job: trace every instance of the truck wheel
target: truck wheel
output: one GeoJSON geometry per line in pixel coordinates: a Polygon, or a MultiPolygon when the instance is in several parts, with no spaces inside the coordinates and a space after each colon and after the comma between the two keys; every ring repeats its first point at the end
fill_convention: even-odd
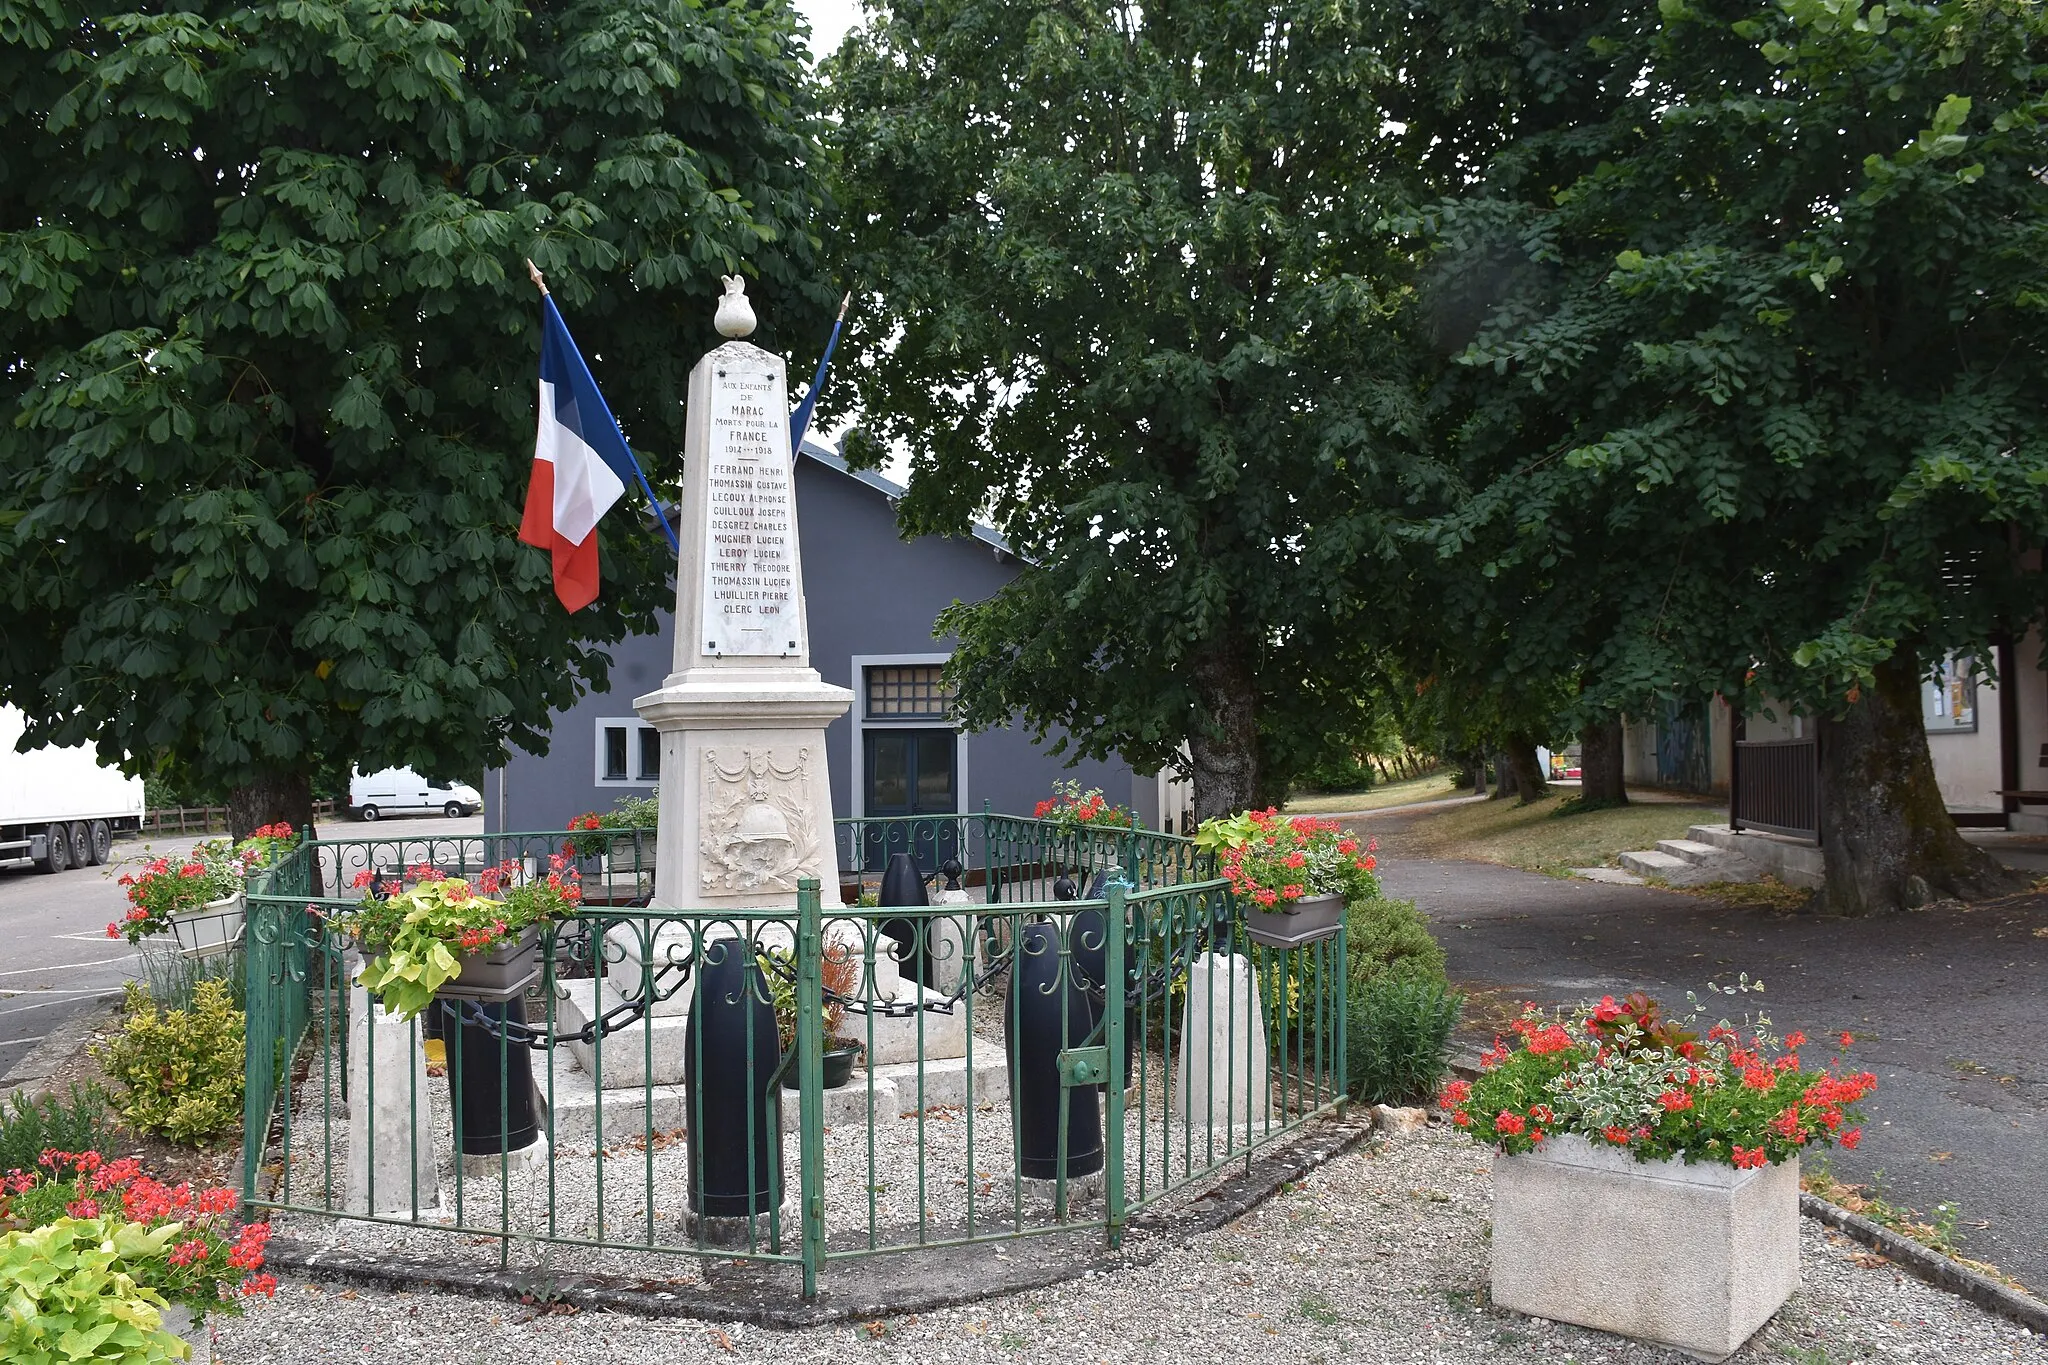
{"type": "Polygon", "coordinates": [[[359,808],[358,813],[360,819],[367,822],[375,822],[379,817],[379,809],[375,806],[366,804],[359,808]]]}
{"type": "Polygon", "coordinates": [[[69,827],[72,866],[84,867],[92,864],[92,844],[89,828],[86,822],[72,822],[69,827]]]}
{"type": "Polygon", "coordinates": [[[111,855],[112,839],[110,826],[103,820],[92,821],[89,829],[91,844],[91,864],[98,865],[105,864],[111,855]]]}
{"type": "Polygon", "coordinates": [[[465,817],[469,811],[459,802],[450,801],[444,807],[444,817],[452,819],[465,817]]]}
{"type": "Polygon", "coordinates": [[[51,824],[46,831],[46,852],[39,865],[44,873],[61,873],[70,866],[68,829],[63,824],[51,824]]]}

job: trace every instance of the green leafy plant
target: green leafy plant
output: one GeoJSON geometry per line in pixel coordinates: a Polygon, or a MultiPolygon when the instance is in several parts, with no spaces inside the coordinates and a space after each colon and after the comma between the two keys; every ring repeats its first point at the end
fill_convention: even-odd
{"type": "Polygon", "coordinates": [[[0,1110],[0,1172],[16,1169],[33,1169],[41,1153],[53,1149],[65,1151],[97,1150],[113,1145],[113,1096],[101,1085],[72,1083],[65,1098],[50,1093],[32,1098],[18,1090],[0,1110]]]}
{"type": "Polygon", "coordinates": [[[1348,988],[1346,1031],[1347,1089],[1352,1096],[1366,1103],[1406,1104],[1433,1096],[1447,1069],[1448,1042],[1463,1007],[1463,995],[1451,989],[1441,974],[1411,959],[1348,988]]]}
{"type": "Polygon", "coordinates": [[[637,847],[636,841],[620,837],[631,832],[657,830],[659,821],[659,796],[651,794],[646,796],[633,795],[619,798],[610,810],[603,812],[588,811],[571,819],[566,828],[571,835],[582,834],[590,837],[564,839],[560,850],[567,856],[573,858],[611,852],[622,847],[637,847]]]}
{"type": "Polygon", "coordinates": [[[448,877],[429,865],[407,869],[409,884],[382,896],[379,880],[369,871],[358,874],[355,885],[372,891],[358,907],[335,918],[335,928],[360,943],[365,959],[358,979],[393,1017],[410,1020],[426,1009],[440,989],[461,975],[463,957],[488,953],[518,938],[531,928],[573,914],[582,899],[578,873],[564,854],[550,855],[546,871],[528,875],[521,863],[511,860],[481,872],[474,887],[466,878],[448,877]]]}
{"type": "Polygon", "coordinates": [[[1104,828],[1131,829],[1137,826],[1136,813],[1128,807],[1108,802],[1100,788],[1082,789],[1077,780],[1068,779],[1052,783],[1053,795],[1036,803],[1034,817],[1054,824],[1065,830],[1104,828]]]}
{"type": "Polygon", "coordinates": [[[233,1005],[226,983],[212,980],[196,984],[191,1009],[161,1009],[137,981],[127,984],[124,1003],[126,1018],[119,1033],[91,1053],[124,1088],[114,1101],[125,1122],[136,1131],[157,1134],[174,1142],[196,1144],[241,1123],[244,1085],[245,1015],[233,1005]]]}
{"type": "Polygon", "coordinates": [[[1445,979],[1446,954],[1428,930],[1427,923],[1413,902],[1373,896],[1351,903],[1346,912],[1346,955],[1352,990],[1393,969],[1413,966],[1440,980],[1445,979]]]}
{"type": "MultiPolygon", "coordinates": [[[[825,1047],[860,1045],[858,1040],[839,1037],[846,1013],[840,1001],[852,996],[859,978],[859,964],[852,947],[844,943],[826,945],[820,960],[820,981],[824,1003],[822,1022],[825,1047]]],[[[795,1047],[797,1026],[797,1001],[794,958],[787,948],[769,947],[759,954],[772,1005],[775,1011],[780,1044],[785,1053],[795,1047]]]]}
{"type": "Polygon", "coordinates": [[[122,1365],[148,1365],[189,1359],[189,1347],[162,1326],[163,1295],[141,1285],[123,1265],[164,1254],[178,1230],[172,1226],[149,1231],[136,1225],[67,1217],[37,1228],[0,1235],[0,1281],[7,1307],[0,1315],[0,1357],[13,1365],[74,1365],[86,1361],[118,1362],[122,1365]]]}
{"type": "Polygon", "coordinates": [[[1211,832],[1208,846],[1216,849],[1219,868],[1235,893],[1251,907],[1268,912],[1280,912],[1308,897],[1339,894],[1349,904],[1378,896],[1376,841],[1365,844],[1335,821],[1306,816],[1285,817],[1271,807],[1229,818],[1227,822],[1207,821],[1202,828],[1211,832]]]}
{"type": "MultiPolygon", "coordinates": [[[[1508,1153],[1527,1153],[1557,1134],[1577,1134],[1648,1160],[1672,1157],[1751,1168],[1785,1160],[1811,1144],[1856,1147],[1861,1135],[1855,1103],[1876,1087],[1875,1075],[1804,1067],[1796,1050],[1808,1041],[1799,1032],[1775,1038],[1767,1016],[1746,1017],[1741,1028],[1724,1019],[1700,1032],[1694,1022],[1702,1007],[1692,995],[1693,1015],[1675,1021],[1639,992],[1617,1003],[1611,996],[1556,1018],[1531,1005],[1513,1025],[1516,1041],[1499,1040],[1483,1057],[1479,1080],[1448,1084],[1441,1097],[1455,1124],[1508,1153]]],[[[1746,978],[1723,993],[1740,994],[1763,989],[1746,978]]]]}
{"type": "Polygon", "coordinates": [[[121,1268],[141,1287],[191,1311],[198,1320],[214,1312],[240,1313],[240,1297],[274,1293],[276,1278],[261,1272],[270,1231],[268,1223],[235,1224],[238,1192],[226,1186],[195,1189],[189,1181],[168,1183],[146,1175],[138,1158],[104,1159],[98,1150],[75,1151],[46,1150],[29,1170],[9,1170],[0,1182],[0,1224],[35,1229],[65,1220],[100,1221],[118,1238],[128,1229],[151,1234],[147,1243],[130,1238],[121,1268]]]}
{"type": "MultiPolygon", "coordinates": [[[[150,997],[160,1008],[192,1009],[198,984],[207,981],[220,981],[228,988],[232,1002],[237,1009],[245,1009],[246,983],[243,952],[238,948],[202,957],[189,957],[175,948],[162,948],[146,945],[138,955],[141,975],[150,997]]],[[[72,1148],[94,1145],[73,1143],[72,1148]]]]}
{"type": "Polygon", "coordinates": [[[150,859],[138,873],[123,873],[119,879],[131,906],[120,921],[107,925],[108,938],[124,937],[131,943],[139,943],[146,937],[169,932],[173,916],[189,913],[238,893],[242,885],[238,863],[227,839],[205,841],[181,858],[162,856],[150,859]]]}

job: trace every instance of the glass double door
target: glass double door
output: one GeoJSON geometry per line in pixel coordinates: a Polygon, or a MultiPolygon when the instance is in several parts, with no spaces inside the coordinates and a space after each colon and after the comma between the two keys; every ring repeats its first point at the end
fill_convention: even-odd
{"type": "MultiPolygon", "coordinates": [[[[864,732],[863,809],[867,818],[949,816],[959,812],[958,737],[950,728],[869,729],[864,732]]],[[[894,851],[911,852],[921,872],[929,874],[949,858],[959,857],[958,821],[935,819],[868,825],[863,832],[863,868],[868,871],[881,871],[894,851]]]]}

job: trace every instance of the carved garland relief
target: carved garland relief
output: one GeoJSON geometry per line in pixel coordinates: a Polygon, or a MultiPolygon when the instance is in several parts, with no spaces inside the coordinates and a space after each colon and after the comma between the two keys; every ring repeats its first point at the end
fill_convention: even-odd
{"type": "Polygon", "coordinates": [[[795,891],[798,879],[816,866],[818,845],[815,818],[809,803],[811,750],[807,747],[706,748],[702,758],[701,879],[704,892],[736,894],[776,890],[795,891]]]}

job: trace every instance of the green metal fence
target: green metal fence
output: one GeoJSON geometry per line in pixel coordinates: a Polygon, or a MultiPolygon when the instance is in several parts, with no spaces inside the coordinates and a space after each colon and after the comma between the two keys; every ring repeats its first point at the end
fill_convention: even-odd
{"type": "Polygon", "coordinates": [[[574,1247],[590,1269],[741,1262],[787,1266],[807,1297],[830,1262],[885,1253],[1096,1228],[1114,1245],[1137,1210],[1198,1189],[1343,1100],[1345,987],[1343,935],[1286,951],[1251,943],[1229,888],[1188,840],[1140,831],[1083,831],[988,813],[839,823],[839,887],[804,882],[782,903],[742,909],[652,907],[652,831],[322,841],[299,851],[249,896],[248,1081],[243,1196],[301,1235],[497,1262],[574,1247]],[[579,866],[586,894],[580,914],[545,929],[531,986],[507,1001],[441,999],[421,1018],[399,1025],[350,983],[357,963],[329,921],[377,886],[510,864],[516,875],[543,875],[554,857],[579,866]],[[909,853],[941,892],[924,907],[845,906],[900,852],[909,853]],[[860,1051],[847,1083],[828,1089],[826,1065],[845,1066],[849,1044],[860,1051]]]}

